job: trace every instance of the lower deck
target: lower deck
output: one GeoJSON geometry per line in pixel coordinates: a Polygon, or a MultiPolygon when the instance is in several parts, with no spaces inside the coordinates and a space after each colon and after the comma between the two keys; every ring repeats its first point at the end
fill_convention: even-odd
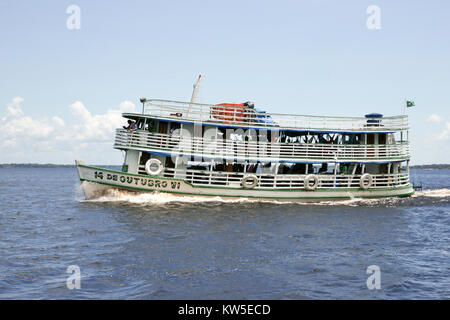
{"type": "MultiPolygon", "coordinates": [[[[249,174],[241,172],[230,172],[212,171],[193,169],[177,169],[165,168],[163,172],[159,175],[162,178],[172,178],[181,179],[194,185],[201,186],[215,186],[241,189],[243,179],[249,174]]],[[[258,182],[254,188],[257,189],[289,189],[304,188],[307,174],[279,174],[255,173],[251,175],[256,176],[258,182]]],[[[363,174],[342,174],[325,173],[321,174],[314,174],[318,180],[317,189],[360,188],[360,182],[363,174]]],[[[405,172],[396,174],[381,174],[369,175],[373,178],[371,188],[400,187],[409,185],[409,173],[405,172]]],[[[146,177],[145,166],[141,166],[138,173],[146,177]]]]}
{"type": "Polygon", "coordinates": [[[251,188],[265,190],[306,188],[311,190],[324,189],[361,188],[362,179],[371,181],[364,186],[369,188],[403,187],[409,185],[409,166],[408,161],[383,163],[359,163],[355,162],[343,163],[330,162],[310,163],[262,162],[240,161],[228,161],[220,159],[212,159],[207,162],[179,156],[170,157],[131,150],[127,150],[125,164],[122,171],[145,176],[156,176],[163,178],[181,179],[195,186],[205,186],[241,189],[245,187],[243,181],[250,178],[253,182],[251,188]],[[312,179],[314,183],[311,189],[307,185],[312,179]],[[154,170],[150,168],[150,164],[155,166],[154,170]]]}
{"type": "MultiPolygon", "coordinates": [[[[392,185],[396,178],[387,176],[373,179],[380,182],[366,189],[360,187],[358,177],[352,177],[344,181],[335,177],[324,179],[319,179],[319,185],[313,190],[307,190],[302,176],[298,176],[298,185],[287,187],[278,187],[275,183],[271,184],[272,188],[263,186],[265,182],[263,175],[259,176],[261,185],[253,188],[244,188],[238,177],[234,180],[229,177],[228,185],[213,185],[206,183],[191,182],[187,177],[170,177],[135,174],[88,166],[77,161],[77,167],[80,178],[84,185],[84,191],[87,199],[92,198],[106,189],[111,188],[136,192],[163,192],[181,195],[186,195],[216,197],[270,199],[307,202],[314,201],[339,200],[357,198],[402,197],[413,195],[414,191],[409,182],[409,178],[400,184],[392,185]]],[[[278,177],[274,177],[275,178],[278,184],[278,177]]]]}

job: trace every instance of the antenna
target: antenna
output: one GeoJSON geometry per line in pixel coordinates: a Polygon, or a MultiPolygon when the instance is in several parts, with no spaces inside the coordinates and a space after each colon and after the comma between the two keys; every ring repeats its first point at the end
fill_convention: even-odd
{"type": "Polygon", "coordinates": [[[140,102],[142,103],[142,114],[144,114],[144,112],[145,104],[147,100],[144,96],[143,98],[140,98],[140,102]]]}
{"type": "Polygon", "coordinates": [[[190,113],[192,108],[192,105],[194,102],[195,104],[197,99],[200,86],[203,79],[202,75],[200,74],[198,78],[196,83],[193,86],[193,90],[190,102],[189,108],[187,114],[188,117],[190,113]]]}

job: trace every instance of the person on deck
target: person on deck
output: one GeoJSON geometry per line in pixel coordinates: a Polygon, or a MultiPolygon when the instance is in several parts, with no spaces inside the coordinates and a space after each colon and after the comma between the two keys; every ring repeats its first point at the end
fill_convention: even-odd
{"type": "Polygon", "coordinates": [[[132,132],[137,130],[137,128],[136,121],[132,121],[132,122],[130,126],[129,131],[130,131],[132,132]]]}
{"type": "Polygon", "coordinates": [[[128,122],[127,120],[128,126],[123,126],[123,129],[130,130],[132,122],[132,120],[128,120],[128,122]]]}

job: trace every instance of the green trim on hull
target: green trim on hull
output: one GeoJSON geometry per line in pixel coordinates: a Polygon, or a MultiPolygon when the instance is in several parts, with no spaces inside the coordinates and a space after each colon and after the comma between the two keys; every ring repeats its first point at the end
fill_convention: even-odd
{"type": "MultiPolygon", "coordinates": [[[[182,179],[166,177],[148,175],[136,174],[118,171],[85,165],[78,164],[78,166],[87,168],[92,169],[121,174],[145,178],[159,179],[172,180],[182,182],[187,184],[194,188],[201,188],[224,189],[228,189],[241,190],[241,189],[225,187],[217,186],[208,186],[194,185],[191,183],[182,179]]],[[[269,191],[292,192],[297,192],[301,191],[308,192],[333,191],[362,191],[358,188],[322,188],[315,191],[308,191],[303,188],[280,189],[272,188],[266,188],[264,189],[253,189],[259,191],[269,191]]],[[[365,191],[387,191],[407,189],[411,188],[413,186],[411,184],[407,184],[409,185],[398,187],[376,188],[368,189],[365,191]]],[[[98,182],[96,181],[88,181],[91,182],[98,182]]],[[[144,190],[149,190],[147,189],[141,189],[144,190]]]]}
{"type": "MultiPolygon", "coordinates": [[[[322,197],[278,197],[256,196],[242,196],[242,198],[269,199],[288,200],[302,199],[309,200],[343,199],[341,200],[365,198],[368,199],[373,198],[404,197],[408,197],[414,194],[414,191],[403,194],[393,195],[381,195],[346,197],[343,196],[337,197],[326,196],[322,197]]],[[[176,191],[169,191],[157,189],[147,189],[128,186],[120,186],[113,184],[85,179],[80,179],[81,182],[85,181],[91,183],[95,183],[109,186],[120,189],[129,189],[134,191],[155,192],[174,194],[178,194],[198,196],[213,197],[220,197],[239,198],[239,196],[232,195],[216,194],[206,194],[192,193],[176,191]]]]}

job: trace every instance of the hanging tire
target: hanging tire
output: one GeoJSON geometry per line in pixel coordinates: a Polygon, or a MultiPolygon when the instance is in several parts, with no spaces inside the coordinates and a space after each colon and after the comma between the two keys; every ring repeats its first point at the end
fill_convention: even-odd
{"type": "Polygon", "coordinates": [[[246,189],[251,189],[255,187],[258,183],[259,181],[257,177],[258,176],[252,175],[246,175],[242,180],[242,187],[246,189]]]}
{"type": "Polygon", "coordinates": [[[164,168],[163,167],[160,160],[154,158],[148,160],[145,165],[145,171],[146,171],[148,175],[159,175],[164,168]]]}
{"type": "Polygon", "coordinates": [[[372,186],[373,178],[370,174],[366,173],[362,175],[360,179],[360,187],[365,190],[371,187],[372,186]]]}
{"type": "Polygon", "coordinates": [[[304,181],[304,185],[305,189],[309,191],[313,191],[317,189],[319,182],[319,180],[317,176],[313,174],[308,174],[310,175],[307,175],[304,181]],[[313,183],[312,186],[310,183],[312,179],[313,183]]]}

